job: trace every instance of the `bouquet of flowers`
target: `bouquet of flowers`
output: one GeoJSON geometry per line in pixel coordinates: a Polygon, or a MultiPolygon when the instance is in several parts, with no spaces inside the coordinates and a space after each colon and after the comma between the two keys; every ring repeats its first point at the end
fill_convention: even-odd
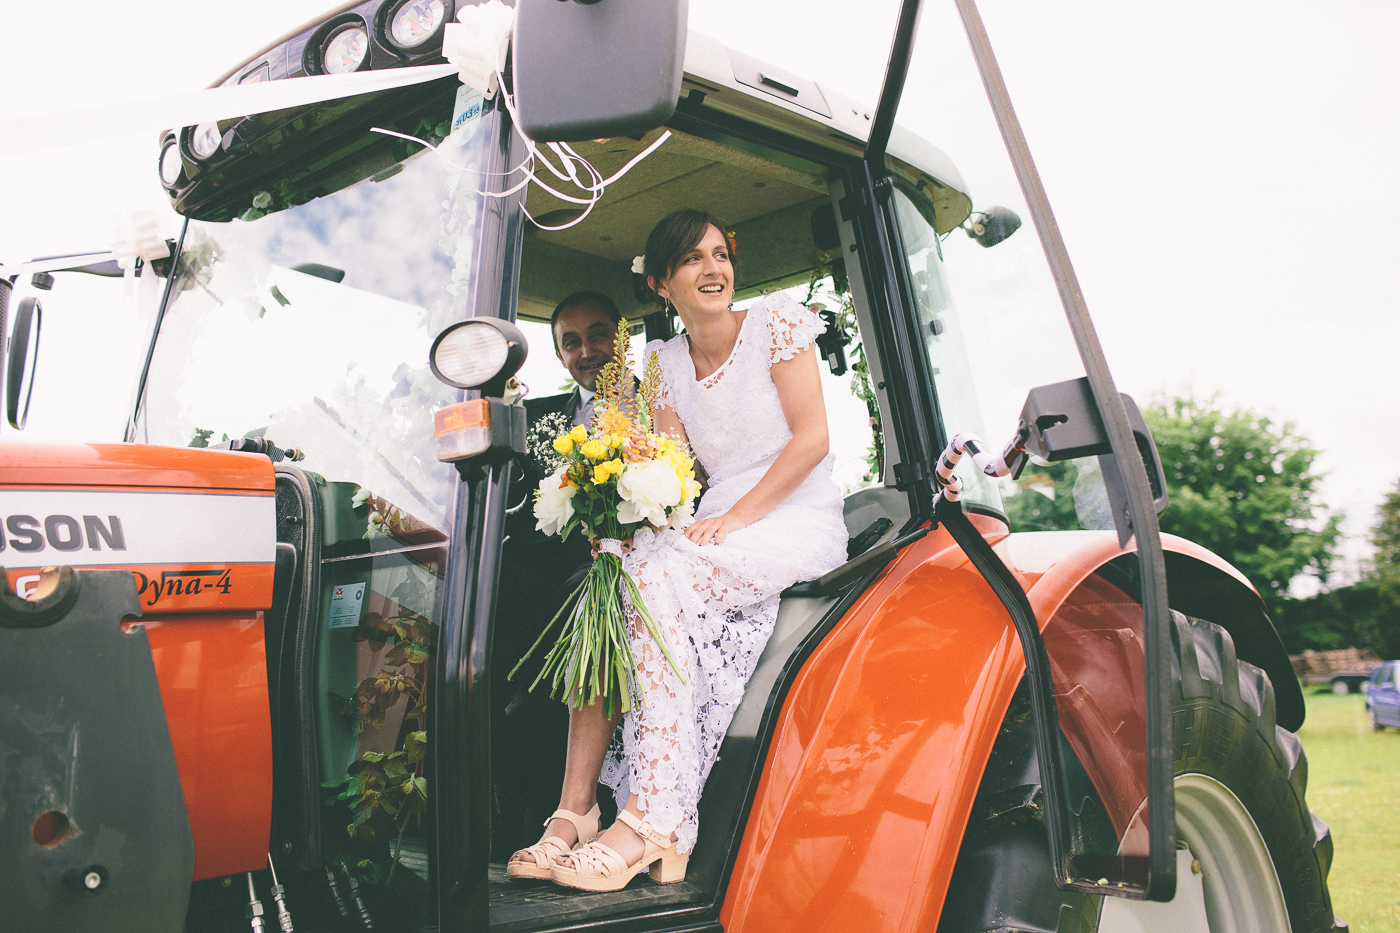
{"type": "Polygon", "coordinates": [[[603,697],[607,714],[628,710],[645,697],[629,641],[623,593],[679,677],[680,673],[657,623],[646,608],[637,584],[622,567],[623,542],[642,526],[683,528],[692,522],[698,487],[691,452],[678,439],[654,430],[650,413],[660,391],[660,365],[653,352],[638,385],[627,360],[630,338],[625,319],[619,323],[613,360],[600,372],[591,424],[568,427],[561,415],[541,420],[532,434],[534,456],[554,468],[536,490],[534,510],[539,530],[565,538],[576,529],[596,542],[596,556],[589,572],[511,674],[533,653],[560,618],[568,617],[531,689],[547,678],[553,694],[579,709],[603,697]]]}

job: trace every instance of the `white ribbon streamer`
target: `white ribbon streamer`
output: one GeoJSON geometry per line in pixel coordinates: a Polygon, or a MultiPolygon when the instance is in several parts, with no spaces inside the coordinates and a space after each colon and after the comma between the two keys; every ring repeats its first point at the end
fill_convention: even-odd
{"type": "Polygon", "coordinates": [[[135,101],[120,98],[79,110],[0,120],[0,157],[77,143],[88,146],[100,139],[134,134],[157,133],[162,130],[312,104],[418,84],[458,73],[457,65],[436,64],[331,75],[312,76],[200,90],[135,101]]]}

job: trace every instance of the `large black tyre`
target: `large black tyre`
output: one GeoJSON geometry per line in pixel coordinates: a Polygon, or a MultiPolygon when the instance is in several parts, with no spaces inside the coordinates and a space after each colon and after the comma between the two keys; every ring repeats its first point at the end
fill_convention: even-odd
{"type": "MultiPolygon", "coordinates": [[[[1333,850],[1328,826],[1310,813],[1305,798],[1307,766],[1300,740],[1276,723],[1273,687],[1264,671],[1237,658],[1231,636],[1220,626],[1173,612],[1173,725],[1180,836],[1198,847],[1232,853],[1235,839],[1202,834],[1200,787],[1219,788],[1215,796],[1236,801],[1243,825],[1252,823],[1266,848],[1244,889],[1267,888],[1266,896],[1281,897],[1293,933],[1331,933],[1336,927],[1326,883],[1333,850]],[[1277,881],[1267,871],[1271,860],[1277,881]]],[[[1044,830],[1040,821],[1041,797],[1027,705],[1018,693],[989,762],[953,876],[939,929],[940,933],[989,933],[993,931],[1032,931],[1036,933],[1078,933],[1099,930],[1102,898],[1061,891],[1054,884],[1044,830]]],[[[1226,902],[1240,896],[1234,885],[1213,882],[1207,870],[1204,886],[1211,931],[1226,902]]],[[[1231,929],[1269,929],[1226,922],[1218,926],[1231,929]]]]}
{"type": "Polygon", "coordinates": [[[1203,774],[1228,788],[1250,814],[1270,854],[1287,909],[1293,933],[1328,933],[1335,925],[1327,884],[1332,857],[1331,831],[1323,821],[1312,815],[1306,802],[1307,761],[1299,738],[1276,724],[1274,690],[1264,670],[1237,659],[1232,638],[1219,625],[1174,614],[1173,641],[1173,692],[1174,774],[1203,774]]]}

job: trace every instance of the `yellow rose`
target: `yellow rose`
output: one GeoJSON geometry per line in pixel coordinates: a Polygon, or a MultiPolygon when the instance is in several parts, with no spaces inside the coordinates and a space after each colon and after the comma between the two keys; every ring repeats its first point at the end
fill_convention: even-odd
{"type": "Polygon", "coordinates": [[[592,477],[592,480],[595,485],[602,485],[607,483],[612,475],[606,464],[600,464],[595,467],[592,477]]]}
{"type": "Polygon", "coordinates": [[[604,462],[601,466],[606,467],[612,474],[620,474],[624,468],[623,462],[617,458],[604,462]]]}
{"type": "Polygon", "coordinates": [[[583,443],[587,438],[587,429],[582,425],[576,425],[572,429],[568,434],[574,442],[583,443]]]}
{"type": "Polygon", "coordinates": [[[553,445],[554,449],[563,456],[569,454],[572,450],[574,443],[569,434],[562,434],[554,440],[553,445]]]}
{"type": "Polygon", "coordinates": [[[601,460],[608,454],[608,448],[598,440],[594,439],[584,442],[580,447],[580,452],[586,457],[592,460],[601,460]]]}

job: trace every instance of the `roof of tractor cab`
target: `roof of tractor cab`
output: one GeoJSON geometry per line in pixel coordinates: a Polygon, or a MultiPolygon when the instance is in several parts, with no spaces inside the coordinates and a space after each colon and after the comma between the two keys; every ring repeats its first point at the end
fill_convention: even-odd
{"type": "MultiPolygon", "coordinates": [[[[610,294],[629,317],[648,311],[637,300],[629,267],[655,221],[680,207],[701,207],[726,220],[738,233],[737,291],[740,297],[806,280],[823,262],[822,250],[812,238],[812,214],[831,205],[829,179],[862,157],[874,110],[830,89],[731,49],[694,30],[688,33],[681,103],[671,139],[610,186],[585,220],[565,230],[530,229],[523,256],[518,314],[524,318],[547,319],[559,298],[585,287],[610,294]],[[710,124],[727,121],[756,129],[755,133],[725,133],[710,124]],[[794,141],[794,146],[756,144],[743,136],[794,141]],[[686,121],[685,114],[716,118],[686,121]]],[[[202,169],[187,188],[171,192],[180,211],[198,219],[227,220],[242,214],[258,192],[276,191],[283,180],[298,193],[295,199],[262,209],[273,211],[332,193],[365,178],[383,177],[386,165],[423,153],[390,136],[367,143],[355,125],[393,125],[368,95],[248,120],[238,132],[252,143],[248,153],[202,169]],[[293,153],[302,148],[317,155],[313,165],[293,153]]],[[[886,166],[907,186],[922,193],[920,208],[940,234],[950,232],[968,217],[972,204],[961,176],[946,154],[896,125],[887,147],[886,166]]],[[[257,70],[274,80],[304,74],[302,48],[325,24],[367,0],[351,0],[273,43],[224,75],[216,84],[236,83],[257,70]]],[[[616,172],[664,132],[660,128],[638,138],[620,137],[572,144],[606,177],[616,172]]],[[[545,225],[558,225],[578,216],[578,208],[532,185],[528,190],[526,209],[545,225]]],[[[394,98],[422,111],[428,94],[451,107],[451,81],[423,84],[417,98],[394,98]]],[[[427,49],[415,65],[443,60],[427,49]]],[[[385,94],[412,95],[412,88],[385,94]]]]}
{"type": "MultiPolygon", "coordinates": [[[[547,319],[557,301],[569,292],[587,288],[610,294],[629,317],[648,311],[634,297],[630,268],[633,256],[640,254],[652,225],[671,210],[691,206],[708,210],[733,225],[737,235],[737,292],[740,297],[805,280],[820,263],[821,250],[811,237],[812,212],[831,204],[827,166],[731,139],[721,141],[672,128],[672,138],[612,185],[583,222],[563,230],[531,229],[523,260],[518,312],[524,318],[547,319]]],[[[689,33],[682,98],[708,109],[777,132],[830,153],[838,160],[861,158],[873,111],[833,91],[745,56],[706,36],[689,33]],[[775,82],[770,91],[759,75],[775,82]]],[[[942,234],[952,230],[968,216],[972,205],[959,172],[943,152],[896,126],[887,159],[889,169],[926,195],[934,216],[929,218],[942,234]]],[[[607,177],[662,135],[659,128],[637,139],[624,136],[572,145],[607,177]]],[[[580,208],[558,201],[540,188],[531,188],[526,202],[530,214],[545,225],[558,225],[577,216],[580,208]]]]}

